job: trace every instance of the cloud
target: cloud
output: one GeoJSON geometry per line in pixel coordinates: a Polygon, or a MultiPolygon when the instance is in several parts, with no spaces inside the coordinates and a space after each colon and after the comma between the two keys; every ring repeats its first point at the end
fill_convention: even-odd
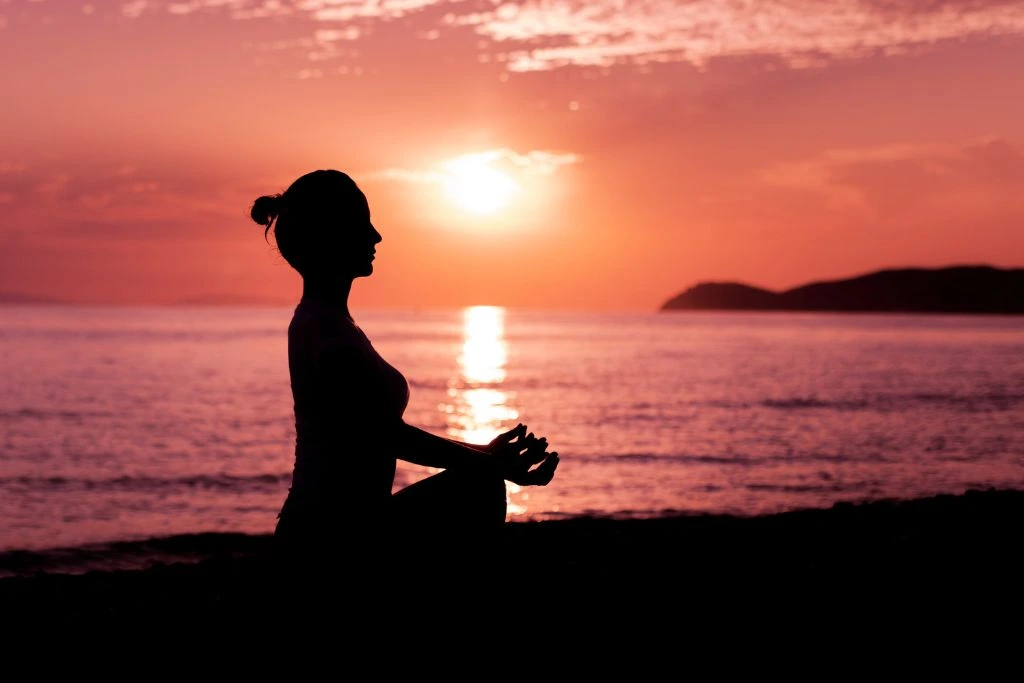
{"type": "MultiPolygon", "coordinates": [[[[731,0],[529,0],[484,4],[462,0],[203,0],[180,1],[138,0],[122,4],[121,13],[132,18],[155,10],[181,15],[199,12],[226,12],[237,20],[289,16],[316,23],[313,41],[321,47],[340,40],[356,40],[372,33],[359,28],[363,24],[404,20],[415,15],[417,22],[411,34],[422,39],[437,39],[439,29],[469,29],[490,40],[502,50],[502,60],[510,71],[546,70],[570,65],[585,66],[680,61],[701,66],[719,57],[771,56],[794,68],[820,66],[835,60],[904,53],[928,48],[942,41],[1024,34],[1024,3],[1003,0],[761,0],[757,2],[731,0]]],[[[307,55],[311,60],[325,56],[315,51],[307,55]]]]}
{"type": "Polygon", "coordinates": [[[760,171],[760,179],[770,186],[814,191],[825,195],[835,207],[858,207],[879,214],[901,213],[923,205],[947,205],[969,197],[975,205],[994,205],[1019,195],[1017,189],[1024,184],[1024,154],[1010,143],[1000,138],[991,138],[958,145],[899,145],[868,148],[830,150],[816,158],[776,165],[760,171]]]}
{"type": "MultiPolygon", "coordinates": [[[[146,1],[147,0],[133,0],[135,1],[124,3],[121,7],[121,11],[124,16],[131,18],[138,18],[149,8],[154,4],[146,1]]],[[[172,5],[176,5],[178,3],[171,3],[172,5]]]]}
{"type": "Polygon", "coordinates": [[[489,153],[497,158],[504,158],[519,166],[531,171],[542,173],[552,173],[562,166],[579,163],[582,159],[579,155],[572,153],[563,153],[535,150],[523,154],[519,154],[507,149],[493,151],[489,153]]]}
{"type": "Polygon", "coordinates": [[[547,69],[565,65],[609,65],[625,61],[686,61],[700,66],[715,57],[774,55],[794,67],[812,66],[832,60],[898,52],[946,40],[981,35],[1024,34],[1024,8],[1019,3],[958,1],[934,2],[896,2],[877,0],[839,0],[831,3],[812,0],[767,0],[760,2],[729,2],[722,0],[693,0],[680,2],[664,0],[561,2],[530,0],[521,3],[503,5],[493,11],[452,20],[474,25],[478,33],[511,44],[542,40],[551,44],[514,53],[509,67],[514,70],[547,69]]]}
{"type": "Polygon", "coordinates": [[[165,12],[181,16],[202,12],[227,11],[235,19],[255,19],[288,16],[298,16],[324,22],[345,22],[360,19],[397,19],[434,5],[461,2],[459,0],[210,0],[132,0],[121,5],[121,14],[135,19],[146,12],[165,12]]]}
{"type": "Polygon", "coordinates": [[[392,168],[370,173],[368,177],[420,184],[444,184],[454,175],[474,169],[491,169],[504,167],[504,170],[515,173],[546,175],[556,172],[560,167],[580,163],[582,156],[573,153],[536,150],[520,153],[507,148],[498,148],[479,152],[469,153],[443,161],[433,168],[423,169],[410,169],[392,168]]]}
{"type": "Polygon", "coordinates": [[[378,178],[403,182],[419,184],[430,184],[443,182],[446,176],[443,172],[439,171],[419,170],[413,170],[397,168],[392,168],[374,172],[367,175],[371,178],[378,178]]]}
{"type": "Polygon", "coordinates": [[[400,18],[417,11],[433,5],[439,4],[440,0],[313,0],[300,3],[306,11],[311,12],[314,18],[321,21],[346,21],[357,18],[378,18],[391,19],[400,18]]]}
{"type": "Polygon", "coordinates": [[[43,179],[35,187],[36,192],[46,195],[54,195],[63,193],[72,177],[68,174],[64,173],[54,173],[43,179]]]}
{"type": "Polygon", "coordinates": [[[53,238],[111,236],[115,234],[131,238],[164,240],[176,237],[199,237],[211,234],[211,226],[228,226],[247,199],[213,178],[188,176],[173,168],[141,168],[125,163],[80,164],[66,168],[22,165],[3,161],[0,169],[14,169],[0,174],[0,201],[8,217],[0,226],[4,239],[23,233],[40,240],[53,238]],[[174,231],[165,232],[163,228],[170,224],[178,224],[174,231]],[[108,226],[94,234],[90,226],[108,226]]]}

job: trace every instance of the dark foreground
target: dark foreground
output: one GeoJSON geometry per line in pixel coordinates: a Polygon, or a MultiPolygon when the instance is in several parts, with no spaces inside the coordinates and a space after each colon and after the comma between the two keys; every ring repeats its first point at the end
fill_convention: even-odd
{"type": "MultiPolygon", "coordinates": [[[[427,586],[401,576],[388,578],[386,585],[371,585],[339,566],[336,580],[343,602],[312,605],[318,624],[326,615],[333,623],[347,614],[374,615],[393,621],[400,615],[418,615],[428,621],[472,613],[516,618],[562,634],[588,629],[606,633],[703,627],[714,621],[749,624],[811,619],[827,631],[835,624],[871,623],[873,628],[929,613],[940,619],[959,612],[1008,608],[1021,596],[1024,582],[1024,492],[991,490],[902,502],[877,502],[751,518],[688,516],[646,520],[583,519],[507,524],[499,562],[489,567],[457,567],[455,582],[434,577],[427,586]]],[[[199,562],[172,562],[137,571],[92,571],[76,575],[44,572],[0,580],[0,607],[5,627],[28,632],[35,628],[80,630],[169,628],[229,630],[289,628],[297,615],[286,599],[291,590],[277,581],[268,559],[269,538],[242,537],[247,540],[205,549],[208,558],[199,562]]]]}

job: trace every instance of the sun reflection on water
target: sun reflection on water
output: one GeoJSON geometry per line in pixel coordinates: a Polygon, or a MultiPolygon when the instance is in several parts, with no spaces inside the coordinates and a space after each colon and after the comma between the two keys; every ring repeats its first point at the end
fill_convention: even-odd
{"type": "MultiPolygon", "coordinates": [[[[449,382],[448,393],[450,404],[441,407],[448,420],[447,433],[451,438],[468,443],[485,444],[513,426],[520,415],[512,404],[514,395],[502,388],[507,375],[508,345],[504,338],[505,308],[493,306],[473,306],[463,310],[463,344],[458,359],[460,374],[449,382]]],[[[521,514],[524,510],[510,501],[508,510],[512,514],[521,514]]],[[[507,482],[509,493],[519,493],[519,487],[507,482]]]]}
{"type": "Polygon", "coordinates": [[[511,395],[502,389],[502,384],[506,378],[507,344],[504,339],[504,308],[491,306],[474,306],[463,310],[464,338],[461,352],[458,358],[460,375],[449,382],[448,393],[452,404],[446,411],[448,415],[448,433],[452,438],[469,443],[486,444],[506,429],[505,425],[518,418],[518,413],[510,404],[511,395]]]}

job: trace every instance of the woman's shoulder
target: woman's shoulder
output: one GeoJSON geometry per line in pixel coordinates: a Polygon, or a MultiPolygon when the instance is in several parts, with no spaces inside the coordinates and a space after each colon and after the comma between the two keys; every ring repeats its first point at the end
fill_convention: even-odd
{"type": "Polygon", "coordinates": [[[342,312],[319,303],[302,300],[296,307],[289,328],[289,339],[304,338],[311,342],[315,348],[319,349],[336,344],[364,348],[366,343],[366,337],[356,324],[342,312]]]}

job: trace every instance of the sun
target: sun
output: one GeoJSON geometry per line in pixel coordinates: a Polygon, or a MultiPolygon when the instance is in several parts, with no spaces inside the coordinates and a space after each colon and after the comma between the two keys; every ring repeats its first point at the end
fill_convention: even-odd
{"type": "Polygon", "coordinates": [[[469,212],[482,215],[493,214],[506,206],[520,191],[520,186],[510,175],[491,166],[491,162],[495,160],[494,155],[485,154],[466,154],[444,164],[445,173],[442,184],[445,193],[455,205],[469,212]]]}

